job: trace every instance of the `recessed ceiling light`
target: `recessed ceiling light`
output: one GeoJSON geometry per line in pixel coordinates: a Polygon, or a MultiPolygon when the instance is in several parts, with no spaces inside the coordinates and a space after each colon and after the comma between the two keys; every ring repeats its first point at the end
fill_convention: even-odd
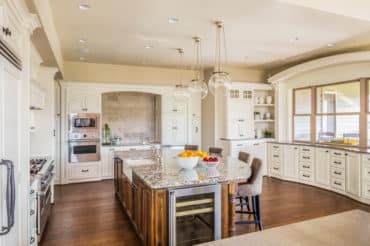
{"type": "Polygon", "coordinates": [[[328,47],[332,47],[336,45],[333,43],[328,43],[327,45],[328,47]]]}
{"type": "Polygon", "coordinates": [[[80,57],[79,59],[80,61],[84,61],[87,60],[83,57],[80,57]]]}
{"type": "Polygon", "coordinates": [[[176,17],[170,17],[169,16],[168,21],[170,24],[175,24],[179,22],[179,19],[176,17]]]}
{"type": "Polygon", "coordinates": [[[146,45],[145,47],[146,49],[150,49],[154,47],[150,45],[146,45]]]}
{"type": "Polygon", "coordinates": [[[298,41],[299,41],[299,37],[294,37],[290,39],[291,44],[292,43],[298,41]]]}
{"type": "Polygon", "coordinates": [[[86,48],[84,48],[80,50],[82,51],[80,52],[84,53],[88,53],[90,51],[86,48]]]}
{"type": "Polygon", "coordinates": [[[79,9],[84,11],[87,10],[88,10],[92,7],[90,5],[86,3],[86,4],[81,3],[80,5],[79,3],[79,9]]]}
{"type": "Polygon", "coordinates": [[[81,43],[87,43],[89,41],[86,39],[82,38],[78,41],[81,43]]]}

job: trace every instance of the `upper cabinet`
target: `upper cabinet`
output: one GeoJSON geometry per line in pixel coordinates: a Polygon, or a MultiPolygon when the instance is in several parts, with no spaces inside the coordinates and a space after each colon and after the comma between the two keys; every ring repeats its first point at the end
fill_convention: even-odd
{"type": "Polygon", "coordinates": [[[99,93],[95,91],[87,91],[83,89],[85,88],[71,88],[68,90],[67,97],[67,109],[68,113],[97,113],[101,112],[100,101],[100,97],[101,97],[99,93]]]}
{"type": "Polygon", "coordinates": [[[44,108],[45,98],[45,93],[43,89],[41,87],[34,83],[31,83],[30,94],[30,109],[33,110],[39,110],[44,108]]]}

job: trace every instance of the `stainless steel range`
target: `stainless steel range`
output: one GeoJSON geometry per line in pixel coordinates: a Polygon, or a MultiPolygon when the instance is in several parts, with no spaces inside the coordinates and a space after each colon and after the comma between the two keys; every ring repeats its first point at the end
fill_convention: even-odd
{"type": "Polygon", "coordinates": [[[37,183],[37,229],[38,239],[40,240],[44,231],[49,217],[51,212],[51,206],[54,202],[54,169],[55,171],[54,161],[49,158],[35,158],[30,160],[30,173],[34,178],[37,183]]]}

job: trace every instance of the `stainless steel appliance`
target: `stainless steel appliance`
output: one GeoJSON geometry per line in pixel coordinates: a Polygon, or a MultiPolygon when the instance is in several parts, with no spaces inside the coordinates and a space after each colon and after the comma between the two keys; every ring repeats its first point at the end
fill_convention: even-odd
{"type": "Polygon", "coordinates": [[[55,168],[54,161],[44,158],[39,158],[35,159],[30,159],[30,172],[33,177],[39,182],[36,190],[37,196],[37,234],[39,235],[38,239],[40,240],[44,231],[49,217],[51,213],[51,204],[54,203],[53,193],[54,191],[53,187],[54,185],[54,172],[55,168]]]}
{"type": "Polygon", "coordinates": [[[81,162],[100,161],[100,114],[94,113],[87,113],[79,114],[73,113],[69,115],[69,162],[74,163],[81,162]]]}
{"type": "Polygon", "coordinates": [[[219,184],[212,185],[177,189],[173,189],[169,190],[169,245],[172,246],[178,245],[179,246],[199,244],[210,241],[221,239],[221,189],[219,184]]]}
{"type": "Polygon", "coordinates": [[[72,132],[88,131],[90,130],[95,131],[99,131],[100,127],[100,114],[96,113],[70,113],[69,116],[69,131],[72,132]]]}
{"type": "MultiPolygon", "coordinates": [[[[0,221],[0,235],[5,235],[9,233],[14,224],[15,204],[15,185],[14,170],[14,166],[12,162],[8,160],[0,160],[0,167],[4,166],[6,169],[6,190],[5,199],[0,197],[0,205],[2,205],[1,203],[4,199],[6,202],[6,212],[6,216],[2,217],[2,221],[0,221]]],[[[0,194],[3,194],[2,189],[0,194]]],[[[3,216],[4,213],[5,214],[5,213],[1,212],[3,216]]]]}

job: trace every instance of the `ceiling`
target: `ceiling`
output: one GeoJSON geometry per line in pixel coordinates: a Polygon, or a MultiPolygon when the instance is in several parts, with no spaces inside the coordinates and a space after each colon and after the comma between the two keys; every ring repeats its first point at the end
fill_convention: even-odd
{"type": "Polygon", "coordinates": [[[281,67],[317,56],[359,49],[370,49],[370,22],[334,14],[300,6],[288,4],[283,1],[272,0],[156,0],[50,0],[51,8],[60,41],[64,60],[79,61],[81,56],[87,62],[172,67],[180,66],[180,60],[175,48],[185,48],[184,58],[186,65],[190,66],[194,60],[193,36],[198,36],[202,38],[204,66],[210,67],[214,63],[215,41],[215,20],[224,20],[227,44],[228,64],[233,66],[266,69],[281,67]],[[80,3],[89,4],[91,9],[83,11],[78,8],[80,3]],[[179,23],[171,24],[167,21],[171,16],[179,19],[179,23]],[[82,38],[88,40],[83,45],[78,41],[82,38]],[[330,48],[327,44],[336,44],[330,48]],[[146,46],[152,46],[149,50],[146,46]]]}

